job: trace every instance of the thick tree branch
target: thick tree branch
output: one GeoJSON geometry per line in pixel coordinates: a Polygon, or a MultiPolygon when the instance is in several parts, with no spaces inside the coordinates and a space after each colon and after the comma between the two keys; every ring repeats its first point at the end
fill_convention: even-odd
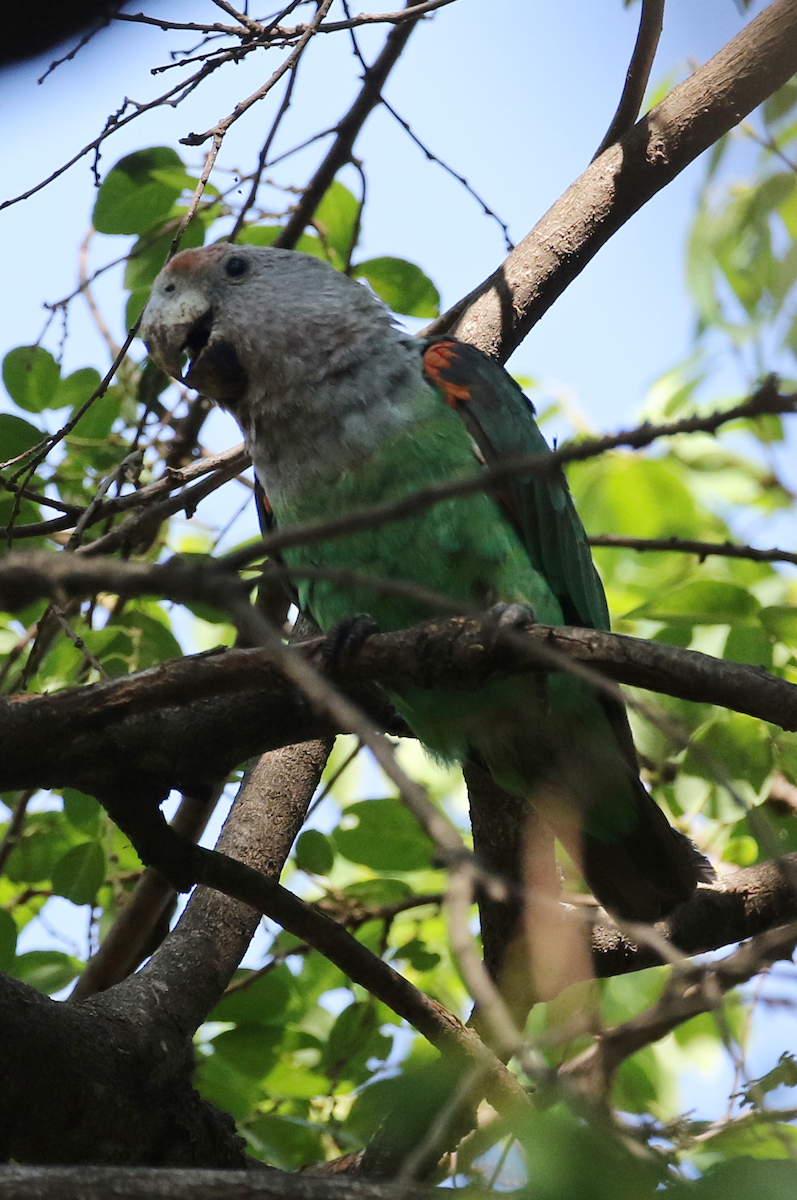
{"type": "MultiPolygon", "coordinates": [[[[155,951],[154,938],[161,928],[160,942],[167,931],[177,894],[166,878],[153,868],[147,868],[125,906],[119,913],[96,953],[89,959],[70,996],[72,1001],[85,999],[114,985],[134,972],[146,958],[155,951]]],[[[176,831],[194,843],[198,841],[219,799],[224,784],[221,780],[201,801],[185,795],[171,824],[176,831]]]]}
{"type": "MultiPolygon", "coordinates": [[[[131,774],[142,794],[159,801],[173,786],[193,794],[209,778],[218,778],[255,753],[339,731],[288,684],[266,651],[235,649],[188,657],[133,675],[58,693],[17,696],[0,701],[4,751],[0,763],[0,790],[72,786],[100,795],[128,790],[131,774]]],[[[409,684],[445,690],[474,689],[499,674],[556,669],[563,655],[618,682],[743,712],[790,730],[797,729],[797,687],[761,668],[719,660],[695,651],[596,630],[538,625],[512,634],[510,646],[495,637],[494,624],[472,617],[456,617],[370,638],[348,662],[342,683],[351,689],[374,681],[397,688],[409,684]]],[[[383,728],[401,728],[367,690],[356,693],[383,728]]],[[[314,656],[318,642],[291,652],[314,656]]]]}
{"type": "Polygon", "coordinates": [[[435,1200],[439,1194],[436,1189],[404,1181],[400,1183],[363,1182],[340,1176],[332,1178],[317,1174],[298,1174],[274,1170],[229,1171],[160,1169],[125,1167],[53,1167],[43,1168],[13,1166],[0,1168],[0,1189],[5,1200],[62,1200],[76,1196],[83,1200],[190,1200],[219,1200],[224,1197],[240,1200],[400,1200],[435,1200]]]}
{"type": "Polygon", "coordinates": [[[168,1021],[157,1021],[159,995],[124,997],[111,991],[80,1004],[60,1004],[0,972],[0,1056],[3,1084],[0,1090],[0,1130],[2,1157],[32,1163],[110,1162],[155,1165],[243,1168],[246,1162],[241,1139],[236,1135],[232,1119],[201,1100],[190,1084],[191,1054],[184,1035],[168,1021]]]}
{"type": "MultiPolygon", "coordinates": [[[[160,995],[159,1011],[167,1010],[170,1018],[190,1038],[221,997],[249,945],[262,916],[262,909],[202,886],[194,891],[182,919],[142,971],[127,981],[123,987],[134,994],[160,995]]],[[[266,891],[279,877],[301,827],[331,749],[331,741],[322,740],[279,749],[256,760],[248,769],[218,842],[215,859],[238,864],[263,881],[266,891]]]]}
{"type": "MultiPolygon", "coordinates": [[[[744,940],[774,928],[797,920],[797,854],[790,855],[724,875],[713,887],[701,887],[689,902],[678,907],[668,919],[655,927],[669,943],[682,953],[689,956],[716,950],[734,940],[744,940]],[[731,928],[734,938],[726,936],[731,928]]],[[[610,977],[660,964],[661,957],[652,946],[637,946],[625,935],[607,925],[596,925],[593,930],[594,973],[600,977],[610,977]]]]}
{"type": "Polygon", "coordinates": [[[622,138],[591,164],[491,276],[434,322],[428,332],[451,332],[504,362],[548,308],[619,228],[683,169],[789,79],[797,70],[797,0],[776,0],[722,50],[673,91],[622,138]]]}

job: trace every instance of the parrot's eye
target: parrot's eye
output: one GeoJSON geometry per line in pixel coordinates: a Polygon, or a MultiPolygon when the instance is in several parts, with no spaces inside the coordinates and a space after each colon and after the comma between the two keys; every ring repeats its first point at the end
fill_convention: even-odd
{"type": "Polygon", "coordinates": [[[233,256],[225,263],[225,269],[228,276],[232,278],[238,278],[243,276],[249,271],[249,264],[245,258],[237,256],[233,256]]]}

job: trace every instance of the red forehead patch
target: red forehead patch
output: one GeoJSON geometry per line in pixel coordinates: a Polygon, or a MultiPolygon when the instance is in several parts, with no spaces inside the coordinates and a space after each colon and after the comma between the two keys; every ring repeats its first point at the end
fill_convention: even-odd
{"type": "Polygon", "coordinates": [[[170,262],[165,269],[167,272],[179,275],[188,274],[208,263],[218,259],[226,252],[227,246],[222,244],[196,249],[191,249],[179,252],[170,262]]]}

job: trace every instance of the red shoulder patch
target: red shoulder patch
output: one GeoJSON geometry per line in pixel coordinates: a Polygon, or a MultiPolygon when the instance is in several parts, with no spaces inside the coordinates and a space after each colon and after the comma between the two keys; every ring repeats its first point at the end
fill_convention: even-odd
{"type": "Polygon", "coordinates": [[[447,404],[454,409],[459,403],[466,402],[472,398],[468,385],[451,379],[452,369],[456,363],[458,344],[452,341],[440,340],[432,343],[424,352],[423,361],[425,372],[441,391],[447,404]]]}

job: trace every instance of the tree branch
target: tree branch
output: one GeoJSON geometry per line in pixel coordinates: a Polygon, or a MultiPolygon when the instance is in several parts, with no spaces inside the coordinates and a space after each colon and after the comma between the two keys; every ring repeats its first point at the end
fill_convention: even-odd
{"type": "Polygon", "coordinates": [[[2,1166],[0,1170],[0,1189],[5,1200],[58,1200],[78,1196],[83,1200],[158,1200],[217,1200],[221,1197],[260,1198],[264,1200],[437,1200],[438,1190],[405,1180],[399,1183],[366,1182],[340,1176],[332,1178],[317,1174],[284,1172],[276,1170],[228,1170],[154,1169],[143,1167],[48,1167],[2,1166]]]}
{"type": "MultiPolygon", "coordinates": [[[[669,918],[655,926],[665,940],[683,954],[691,956],[719,949],[733,940],[743,940],[760,934],[769,929],[797,920],[797,854],[788,854],[781,858],[728,873],[713,887],[701,887],[687,904],[679,906],[669,918]],[[734,939],[726,937],[730,927],[734,932],[734,939]]],[[[663,960],[652,946],[638,946],[619,931],[608,926],[596,925],[593,930],[594,973],[599,977],[611,977],[659,964],[663,960]]]]}
{"type": "Polygon", "coordinates": [[[590,545],[611,548],[628,548],[643,552],[674,552],[697,555],[701,562],[709,557],[716,556],[750,560],[760,562],[786,562],[797,566],[797,553],[787,551],[776,548],[768,549],[759,549],[745,545],[737,545],[728,541],[716,543],[685,539],[677,537],[659,538],[640,538],[617,535],[596,535],[588,539],[590,545]]]}
{"type": "Polygon", "coordinates": [[[787,925],[759,934],[716,965],[676,968],[662,997],[654,1006],[628,1022],[602,1033],[593,1045],[559,1069],[559,1079],[575,1085],[581,1092],[598,1099],[607,1095],[616,1071],[624,1060],[643,1047],[657,1041],[692,1017],[718,1008],[725,993],[748,980],[779,959],[790,959],[797,943],[797,920],[787,925]]]}
{"type": "MultiPolygon", "coordinates": [[[[262,650],[233,649],[193,656],[125,677],[55,693],[17,696],[0,701],[4,751],[0,764],[0,790],[72,786],[103,796],[117,787],[126,793],[133,772],[143,793],[159,801],[173,786],[194,795],[208,778],[218,778],[255,753],[339,731],[329,719],[318,715],[262,650]]],[[[342,683],[352,689],[374,681],[398,689],[409,684],[444,690],[474,689],[500,674],[557,669],[561,655],[617,681],[697,702],[720,705],[768,721],[787,730],[797,730],[797,687],[757,667],[721,660],[693,651],[623,635],[574,627],[536,625],[511,634],[511,646],[496,640],[494,624],[472,617],[456,617],[370,638],[348,661],[342,683]]],[[[386,728],[400,728],[384,706],[374,708],[374,694],[360,690],[357,696],[386,728]]],[[[320,645],[315,641],[290,653],[314,656],[320,645]]],[[[62,563],[67,556],[42,555],[62,563]]]]}
{"type": "Polygon", "coordinates": [[[636,120],[643,100],[662,30],[664,0],[642,0],[642,8],[638,33],[621,98],[611,123],[594,156],[593,161],[630,129],[636,120]]]}
{"type": "MultiPolygon", "coordinates": [[[[350,161],[355,140],[369,115],[380,102],[382,88],[404,49],[410,36],[424,12],[429,10],[424,8],[415,16],[408,15],[395,25],[386,39],[382,50],[372,66],[366,70],[363,86],[353,105],[337,126],[335,140],[302,195],[288,221],[274,242],[275,246],[290,249],[294,247],[340,168],[350,161]]],[[[407,8],[415,7],[408,3],[407,8]]]]}
{"type": "Polygon", "coordinates": [[[427,328],[428,333],[450,332],[484,350],[499,361],[505,361],[550,306],[617,230],[683,169],[789,79],[797,70],[797,0],[775,0],[721,51],[674,90],[623,137],[590,165],[492,275],[427,328]]]}

